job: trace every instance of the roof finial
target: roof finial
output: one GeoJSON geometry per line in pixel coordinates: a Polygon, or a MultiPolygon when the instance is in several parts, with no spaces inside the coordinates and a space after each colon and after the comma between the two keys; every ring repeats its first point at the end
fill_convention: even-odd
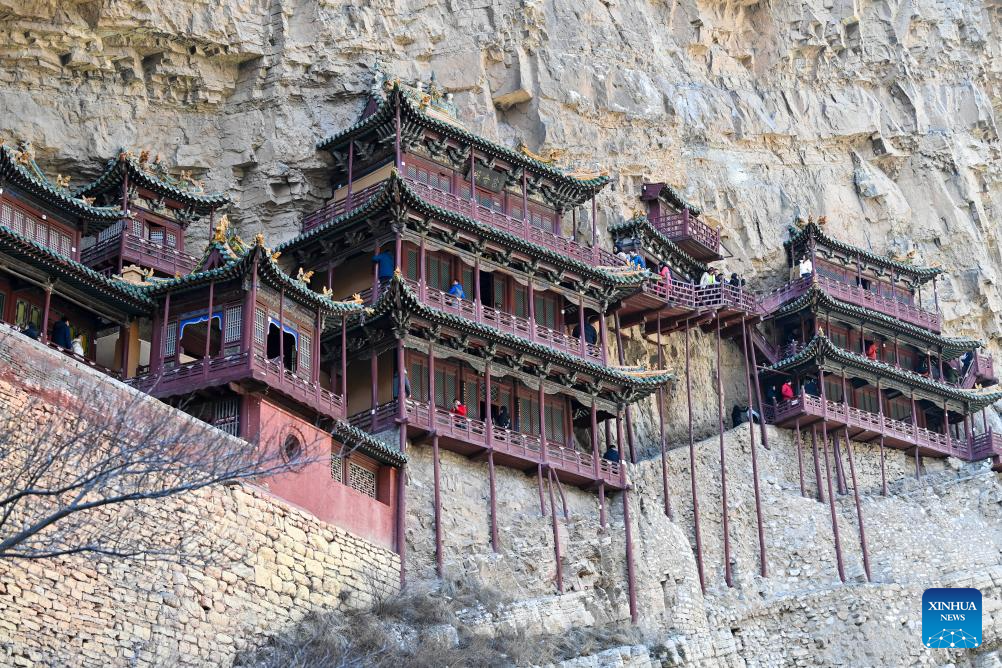
{"type": "Polygon", "coordinates": [[[315,272],[314,270],[308,271],[309,272],[304,271],[303,267],[299,267],[296,279],[298,281],[308,285],[311,279],[315,272]]]}
{"type": "Polygon", "coordinates": [[[214,230],[214,234],[212,240],[213,242],[226,243],[227,239],[227,234],[230,223],[227,214],[223,214],[220,218],[214,230]]]}

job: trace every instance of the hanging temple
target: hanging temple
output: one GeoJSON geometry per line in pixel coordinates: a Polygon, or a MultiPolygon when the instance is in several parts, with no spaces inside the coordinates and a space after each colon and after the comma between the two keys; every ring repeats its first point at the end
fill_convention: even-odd
{"type": "MultiPolygon", "coordinates": [[[[721,339],[743,349],[750,400],[760,419],[760,443],[768,448],[766,423],[795,431],[797,445],[810,438],[817,480],[806,482],[800,462],[801,493],[829,503],[848,490],[843,460],[856,475],[850,441],[879,443],[885,495],[884,450],[892,447],[914,456],[917,476],[923,457],[951,457],[1002,466],[1002,440],[988,427],[984,409],[999,398],[991,356],[980,352],[981,342],[942,334],[936,282],[941,269],[916,265],[914,253],[895,260],[830,237],[825,218],[794,221],[785,248],[788,281],[767,294],[713,272],[724,253],[719,232],[676,189],[665,183],[644,183],[635,215],[608,226],[616,252],[606,251],[597,231],[595,196],[611,181],[606,171],[566,167],[522,147],[516,151],[468,131],[458,122],[454,101],[436,86],[408,85],[382,78],[356,124],[317,143],[332,159],[333,197],[302,220],[300,234],[272,249],[259,233],[248,246],[231,232],[227,194],[209,192],[187,172],[174,176],[159,157],[121,151],[94,181],[71,190],[69,177],[46,178],[30,145],[0,147],[0,321],[52,347],[260,447],[325,453],[325,461],[266,484],[274,494],[404,555],[406,451],[430,447],[437,468],[442,448],[487,462],[492,547],[501,549],[493,482],[497,466],[516,468],[539,481],[541,515],[547,515],[544,486],[574,485],[597,494],[600,524],[612,531],[606,505],[617,496],[629,518],[630,466],[640,455],[630,416],[637,402],[654,395],[664,458],[666,387],[675,382],[689,387],[690,332],[699,329],[717,339],[717,392],[721,339]],[[621,332],[636,327],[659,344],[666,333],[685,332],[686,374],[625,365],[621,332]],[[84,344],[82,356],[53,342],[50,328],[65,315],[84,344]],[[192,223],[210,229],[210,243],[197,258],[185,244],[192,223]]],[[[631,612],[637,615],[629,521],[625,525],[631,612]]],[[[436,489],[434,511],[438,568],[442,563],[442,510],[436,489]]],[[[767,575],[766,546],[760,537],[760,573],[767,575]]],[[[558,539],[556,589],[563,590],[558,539]]],[[[665,476],[664,512],[673,512],[665,476]]],[[[703,560],[698,540],[696,554],[703,586],[703,560]]],[[[725,554],[725,579],[731,584],[730,558],[725,554]]],[[[858,505],[864,561],[868,562],[858,505]]]]}

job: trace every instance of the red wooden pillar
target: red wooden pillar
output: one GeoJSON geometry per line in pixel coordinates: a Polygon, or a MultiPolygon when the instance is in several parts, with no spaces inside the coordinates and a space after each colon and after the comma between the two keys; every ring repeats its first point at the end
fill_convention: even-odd
{"type": "Polygon", "coordinates": [[[585,327],[586,323],[585,318],[584,300],[583,293],[579,293],[579,301],[578,305],[579,309],[579,344],[580,354],[583,358],[587,358],[585,327]]]}
{"type": "Polygon", "coordinates": [[[845,576],[837,518],[835,506],[835,497],[832,485],[831,473],[829,463],[828,452],[827,433],[824,433],[822,437],[825,465],[825,473],[827,482],[830,512],[833,531],[833,535],[837,564],[837,570],[841,581],[845,582],[845,576]]]}
{"type": "Polygon", "coordinates": [[[716,367],[715,371],[717,395],[719,446],[721,473],[721,495],[723,542],[723,553],[725,580],[728,587],[733,587],[733,578],[730,560],[730,546],[728,512],[728,504],[726,470],[726,454],[724,438],[723,405],[723,393],[721,373],[721,345],[720,322],[719,316],[716,320],[716,367]]]}
{"type": "Polygon", "coordinates": [[[562,576],[562,561],[559,537],[559,527],[555,505],[555,501],[553,491],[553,469],[547,468],[548,482],[548,488],[550,504],[551,521],[554,541],[554,546],[556,570],[555,577],[558,591],[563,594],[564,588],[562,576]]]}
{"type": "MultiPolygon", "coordinates": [[[[767,577],[767,561],[761,503],[761,498],[755,439],[755,430],[754,421],[749,415],[749,430],[754,494],[755,498],[756,520],[759,544],[760,571],[761,577],[767,577]]],[[[753,369],[749,362],[749,350],[747,324],[742,316],[742,337],[746,370],[746,380],[747,392],[750,405],[752,392],[751,386],[753,369]]],[[[764,423],[764,414],[760,407],[760,423],[764,423]]]]}
{"type": "Polygon", "coordinates": [[[599,319],[601,352],[602,364],[607,366],[608,362],[608,336],[606,318],[606,313],[607,305],[603,302],[600,306],[602,310],[599,319]]]}
{"type": "Polygon", "coordinates": [[[795,426],[795,445],[797,453],[799,476],[800,493],[802,497],[806,498],[806,493],[802,450],[803,446],[802,436],[800,424],[800,418],[797,418],[795,426]]]}
{"type": "Polygon", "coordinates": [[[426,257],[426,235],[422,234],[420,242],[418,275],[419,279],[419,296],[422,301],[426,300],[427,292],[426,257]]]}
{"type": "MultiPolygon", "coordinates": [[[[631,410],[629,405],[626,405],[625,410],[627,442],[630,452],[630,459],[633,464],[637,464],[637,454],[634,445],[631,410]]],[[[621,323],[618,311],[614,313],[614,321],[616,333],[618,353],[618,357],[620,366],[625,365],[625,354],[623,344],[621,323]]]]}
{"type": "Polygon", "coordinates": [[[353,185],[353,171],[354,149],[354,140],[349,141],[349,149],[347,173],[347,188],[346,201],[344,211],[347,212],[351,210],[353,185]]]}
{"type": "MultiPolygon", "coordinates": [[[[440,478],[440,462],[439,439],[437,432],[433,430],[432,435],[433,459],[435,536],[436,574],[441,578],[444,568],[444,561],[442,535],[441,485],[440,478]]],[[[434,410],[432,410],[432,425],[434,425],[434,410]]]]}
{"type": "Polygon", "coordinates": [[[540,375],[539,382],[538,397],[539,431],[542,461],[545,463],[548,459],[547,452],[547,440],[545,430],[545,397],[543,381],[543,377],[540,375]]]}
{"type": "Polygon", "coordinates": [[[872,581],[864,524],[854,463],[854,459],[852,447],[848,437],[848,432],[846,432],[846,445],[850,468],[851,477],[854,491],[855,504],[859,529],[860,541],[863,563],[866,576],[868,582],[872,581]]]}
{"type": "Polygon", "coordinates": [[[482,300],[480,274],[480,254],[478,253],[475,258],[474,271],[473,270],[474,294],[475,318],[476,322],[482,322],[482,300]]]}
{"type": "MultiPolygon", "coordinates": [[[[669,519],[673,519],[673,515],[668,486],[668,478],[666,456],[666,445],[664,411],[664,393],[663,386],[658,386],[656,397],[658,404],[659,434],[664,505],[664,512],[669,519]]],[[[663,369],[663,352],[661,336],[661,320],[659,311],[657,318],[657,357],[659,369],[663,369]]]]}
{"type": "MultiPolygon", "coordinates": [[[[208,308],[208,314],[206,336],[202,366],[203,375],[207,377],[210,360],[210,348],[212,327],[214,292],[214,281],[210,281],[209,287],[208,308]]],[[[178,346],[180,346],[180,331],[178,334],[178,346]]],[[[280,332],[280,345],[282,340],[281,331],[280,332]]]]}
{"type": "Polygon", "coordinates": [[[43,314],[40,333],[39,340],[45,343],[49,341],[48,328],[51,303],[52,286],[51,283],[47,283],[45,289],[45,295],[43,307],[43,314]]]}
{"type": "Polygon", "coordinates": [[[597,195],[593,194],[591,199],[592,209],[592,234],[591,243],[594,248],[597,243],[597,209],[596,196],[597,195]]]}
{"type": "Polygon", "coordinates": [[[819,451],[817,443],[817,424],[811,424],[811,440],[817,491],[817,498],[819,502],[825,502],[825,496],[822,483],[819,451]]]}
{"type": "Polygon", "coordinates": [[[489,359],[485,365],[485,392],[484,403],[486,415],[481,415],[481,419],[485,422],[486,445],[488,453],[488,463],[490,498],[490,511],[491,523],[490,527],[492,548],[495,553],[499,552],[496,494],[496,479],[493,446],[492,392],[492,378],[491,363],[489,359]]]}
{"type": "MultiPolygon", "coordinates": [[[[341,374],[340,385],[341,389],[342,401],[345,408],[345,414],[347,414],[348,397],[347,396],[347,315],[342,316],[341,331],[341,358],[340,362],[341,374]]],[[[332,381],[331,385],[333,390],[334,385],[332,381]]],[[[372,383],[375,384],[375,378],[372,383]]]]}
{"type": "Polygon", "coordinates": [[[396,168],[400,173],[402,166],[401,131],[401,95],[398,90],[394,95],[395,103],[395,134],[394,139],[395,161],[396,168]]]}
{"type": "Polygon", "coordinates": [[[878,402],[878,417],[880,429],[879,451],[881,475],[881,492],[884,497],[888,495],[885,465],[885,456],[884,445],[885,435],[883,403],[883,398],[880,383],[880,378],[878,378],[876,384],[876,390],[878,402]]]}
{"type": "Polygon", "coordinates": [[[639,616],[638,611],[634,557],[633,550],[632,527],[629,500],[629,488],[623,490],[623,509],[625,533],[627,569],[628,591],[630,614],[632,623],[636,624],[639,616]]]}
{"type": "Polygon", "coordinates": [[[911,395],[911,405],[913,437],[915,444],[915,474],[916,480],[920,480],[921,462],[921,456],[918,443],[917,406],[913,392],[911,395]]]}
{"type": "Polygon", "coordinates": [[[530,341],[534,341],[536,337],[536,330],[535,307],[534,298],[535,294],[534,289],[534,275],[530,272],[528,279],[527,293],[529,321],[529,335],[530,341]]]}
{"type": "Polygon", "coordinates": [[[685,325],[685,363],[686,391],[688,426],[688,436],[690,467],[690,478],[694,520],[694,531],[697,567],[701,590],[705,594],[706,589],[701,536],[701,527],[697,486],[696,460],[694,440],[693,415],[691,381],[689,333],[690,323],[687,318],[685,325]]]}

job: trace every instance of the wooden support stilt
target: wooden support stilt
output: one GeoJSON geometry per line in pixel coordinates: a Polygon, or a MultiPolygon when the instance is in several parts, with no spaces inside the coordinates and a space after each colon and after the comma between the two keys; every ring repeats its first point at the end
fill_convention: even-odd
{"type": "MultiPolygon", "coordinates": [[[[674,519],[668,486],[668,476],[666,456],[666,444],[664,410],[664,398],[663,387],[659,386],[657,394],[661,460],[661,468],[663,488],[664,512],[669,519],[674,519]]],[[[658,369],[664,368],[661,332],[661,318],[659,313],[657,317],[657,339],[656,343],[657,349],[658,369]]]]}
{"type": "Polygon", "coordinates": [[[705,594],[706,588],[702,547],[698,491],[697,490],[696,461],[694,441],[693,413],[691,386],[689,332],[690,326],[688,318],[685,325],[685,365],[689,455],[691,491],[693,506],[695,547],[698,575],[702,592],[705,594]]]}
{"type": "Polygon", "coordinates": [[[565,520],[569,519],[569,512],[561,481],[559,479],[559,474],[553,469],[552,474],[553,480],[555,480],[558,492],[561,500],[563,515],[565,520]]]}
{"type": "Polygon", "coordinates": [[[600,528],[605,529],[607,525],[606,503],[605,486],[605,482],[599,482],[598,488],[599,500],[600,522],[600,528]]]}
{"type": "Polygon", "coordinates": [[[720,459],[722,524],[723,536],[723,556],[725,581],[728,587],[733,587],[733,577],[730,560],[730,548],[726,470],[726,455],[724,435],[723,408],[723,393],[721,371],[721,344],[720,321],[718,316],[716,320],[716,381],[718,416],[719,450],[720,459]]]}
{"type": "MultiPolygon", "coordinates": [[[[759,545],[760,573],[762,577],[767,577],[767,560],[762,513],[760,488],[755,437],[755,425],[753,419],[749,419],[749,431],[756,514],[756,520],[759,545]]],[[[749,356],[748,327],[742,318],[742,337],[746,375],[746,390],[749,396],[749,405],[751,402],[753,368],[749,365],[749,356]]],[[[764,414],[760,412],[760,423],[764,421],[764,414]]]]}
{"type": "Polygon", "coordinates": [[[629,500],[629,489],[623,490],[623,508],[626,550],[628,593],[631,622],[636,624],[639,619],[636,586],[636,580],[633,547],[632,532],[632,527],[629,500]]]}
{"type": "Polygon", "coordinates": [[[804,472],[802,448],[802,437],[799,417],[796,421],[795,430],[795,445],[797,453],[799,476],[799,483],[801,496],[806,498],[806,494],[804,472]]]}
{"type": "MultiPolygon", "coordinates": [[[[768,432],[764,417],[764,409],[761,391],[761,384],[759,380],[758,373],[757,355],[753,344],[749,344],[752,367],[752,380],[758,405],[758,410],[760,417],[760,426],[761,440],[763,447],[767,450],[771,449],[768,442],[768,432]]],[[[749,397],[749,403],[751,403],[751,397],[749,397]]]]}
{"type": "Polygon", "coordinates": [[[846,447],[850,468],[851,477],[855,501],[864,569],[866,576],[868,582],[872,581],[870,565],[866,540],[864,524],[855,469],[853,452],[850,440],[846,431],[846,447]]]}
{"type": "Polygon", "coordinates": [[[539,495],[540,503],[541,517],[546,517],[546,508],[544,498],[542,471],[542,466],[540,463],[537,467],[537,476],[539,495]]]}
{"type": "Polygon", "coordinates": [[[829,503],[837,565],[838,574],[842,582],[846,581],[837,519],[835,504],[835,496],[832,483],[832,479],[828,454],[828,443],[827,434],[823,432],[822,437],[825,465],[825,475],[827,482],[829,503]]]}
{"type": "Polygon", "coordinates": [[[493,450],[488,450],[488,457],[489,486],[490,498],[490,526],[491,544],[492,550],[496,553],[500,551],[499,541],[497,515],[496,492],[496,476],[493,450]]]}
{"type": "Polygon", "coordinates": [[[819,502],[825,502],[825,497],[821,477],[821,473],[819,453],[817,442],[817,429],[816,425],[811,425],[811,440],[813,455],[817,492],[817,498],[819,502]]]}
{"type": "Polygon", "coordinates": [[[559,529],[557,515],[555,508],[555,501],[553,491],[553,477],[552,468],[547,468],[548,482],[548,487],[554,544],[554,549],[556,565],[556,580],[557,588],[560,593],[564,593],[564,587],[562,577],[562,562],[559,535],[559,529]]]}
{"type": "Polygon", "coordinates": [[[442,577],[444,569],[444,561],[442,535],[443,533],[441,499],[441,491],[440,472],[441,468],[439,444],[439,438],[436,432],[432,437],[433,461],[434,495],[435,543],[436,565],[436,572],[439,577],[442,577]]]}
{"type": "MultiPolygon", "coordinates": [[[[629,448],[630,463],[637,464],[637,454],[635,449],[632,425],[632,417],[629,405],[625,405],[625,411],[627,442],[629,448]]],[[[625,353],[623,345],[620,317],[617,310],[614,314],[614,322],[616,331],[618,359],[621,366],[625,364],[625,353]]],[[[624,452],[620,443],[619,449],[621,456],[624,452]]]]}

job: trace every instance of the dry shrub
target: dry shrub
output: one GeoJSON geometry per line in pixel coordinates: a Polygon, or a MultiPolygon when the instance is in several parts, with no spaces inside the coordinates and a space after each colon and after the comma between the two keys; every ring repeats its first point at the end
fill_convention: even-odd
{"type": "Polygon", "coordinates": [[[635,627],[579,628],[558,636],[531,636],[524,634],[496,637],[478,636],[455,615],[457,611],[478,607],[495,611],[506,602],[498,592],[467,582],[442,583],[437,589],[414,588],[382,600],[369,610],[314,612],[295,625],[272,637],[265,646],[236,657],[235,666],[247,668],[338,668],[358,667],[391,668],[483,668],[550,664],[569,658],[593,654],[608,648],[639,643],[643,638],[635,627]],[[448,641],[440,631],[448,625],[456,629],[457,644],[448,641]]]}

